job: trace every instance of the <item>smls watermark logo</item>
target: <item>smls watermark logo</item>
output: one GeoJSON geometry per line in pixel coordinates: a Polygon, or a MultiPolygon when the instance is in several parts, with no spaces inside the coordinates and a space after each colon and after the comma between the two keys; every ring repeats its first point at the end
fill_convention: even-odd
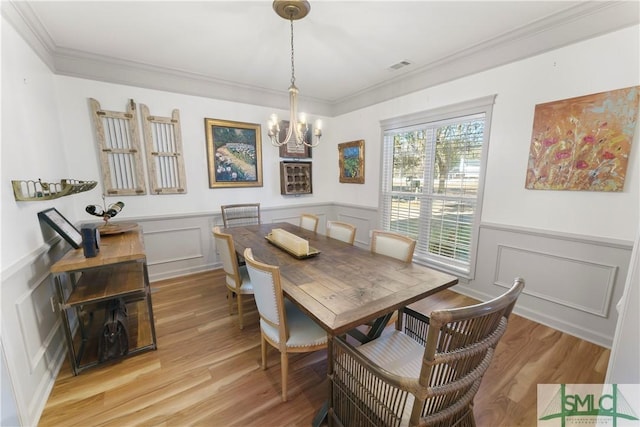
{"type": "Polygon", "coordinates": [[[537,409],[538,419],[537,427],[597,426],[616,427],[640,427],[640,420],[638,416],[640,412],[640,384],[539,384],[537,409]]]}

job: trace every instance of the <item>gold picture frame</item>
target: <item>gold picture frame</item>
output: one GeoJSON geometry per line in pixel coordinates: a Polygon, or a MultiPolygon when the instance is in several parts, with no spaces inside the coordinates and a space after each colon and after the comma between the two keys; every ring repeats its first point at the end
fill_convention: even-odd
{"type": "Polygon", "coordinates": [[[364,139],[355,141],[338,144],[339,154],[339,172],[340,170],[339,182],[344,183],[351,183],[364,184],[365,180],[365,176],[364,139]]]}
{"type": "Polygon", "coordinates": [[[247,123],[223,120],[204,118],[205,127],[209,180],[209,188],[263,187],[261,145],[261,129],[260,124],[247,123]]]}

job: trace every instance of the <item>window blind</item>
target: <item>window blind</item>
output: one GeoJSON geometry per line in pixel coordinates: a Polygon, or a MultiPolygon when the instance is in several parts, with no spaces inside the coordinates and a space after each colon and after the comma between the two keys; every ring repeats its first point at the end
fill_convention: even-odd
{"type": "Polygon", "coordinates": [[[380,198],[381,228],[401,233],[418,240],[414,258],[456,274],[472,276],[481,202],[485,151],[488,141],[488,122],[494,97],[487,97],[485,102],[472,101],[469,105],[461,104],[458,109],[446,108],[439,113],[432,111],[425,113],[422,121],[415,115],[383,122],[382,175],[380,198]]]}

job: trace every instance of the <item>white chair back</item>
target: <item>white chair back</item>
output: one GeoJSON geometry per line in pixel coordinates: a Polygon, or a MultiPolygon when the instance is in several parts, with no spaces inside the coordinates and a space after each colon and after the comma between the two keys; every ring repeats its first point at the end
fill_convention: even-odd
{"type": "Polygon", "coordinates": [[[312,319],[304,313],[294,304],[290,301],[285,299],[283,295],[279,267],[254,260],[251,248],[245,248],[244,256],[249,274],[254,287],[254,295],[260,316],[262,368],[267,369],[267,343],[279,350],[281,354],[282,402],[287,401],[288,364],[288,353],[312,352],[327,347],[327,336],[325,331],[312,319]]]}
{"type": "Polygon", "coordinates": [[[233,288],[238,289],[242,284],[242,275],[240,274],[232,236],[221,232],[220,227],[214,227],[213,232],[216,247],[223,265],[223,269],[226,274],[226,283],[233,288]]]}
{"type": "Polygon", "coordinates": [[[272,326],[279,327],[281,323],[286,324],[283,306],[283,297],[279,277],[276,273],[278,267],[266,265],[254,260],[251,251],[248,247],[245,251],[246,266],[253,285],[255,301],[261,318],[266,321],[272,326]]]}
{"type": "Polygon", "coordinates": [[[412,261],[413,255],[415,249],[416,241],[406,236],[392,232],[379,230],[375,230],[372,232],[371,251],[375,253],[395,258],[408,263],[412,261]]]}
{"type": "Polygon", "coordinates": [[[238,259],[235,249],[232,236],[226,233],[222,233],[220,227],[215,226],[212,231],[216,247],[221,261],[222,261],[227,291],[227,296],[229,307],[229,314],[233,314],[233,303],[234,297],[237,302],[237,306],[239,318],[239,326],[242,330],[244,326],[243,314],[244,312],[242,295],[253,294],[253,287],[247,269],[243,266],[239,266],[238,259]]]}
{"type": "Polygon", "coordinates": [[[356,227],[350,224],[344,222],[336,221],[327,221],[327,236],[334,239],[340,240],[353,245],[355,238],[356,231],[356,227]]]}
{"type": "Polygon", "coordinates": [[[301,214],[300,221],[300,227],[313,232],[317,232],[317,230],[319,219],[316,215],[310,214],[301,214]]]}

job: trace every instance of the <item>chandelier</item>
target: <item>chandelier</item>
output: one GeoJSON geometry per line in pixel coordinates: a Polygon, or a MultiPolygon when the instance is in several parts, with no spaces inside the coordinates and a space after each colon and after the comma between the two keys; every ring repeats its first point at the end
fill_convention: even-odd
{"type": "Polygon", "coordinates": [[[306,0],[274,0],[273,7],[276,13],[280,16],[290,21],[291,61],[291,84],[288,90],[290,104],[289,123],[286,135],[282,141],[280,137],[280,126],[278,118],[276,114],[271,114],[268,126],[269,130],[268,134],[273,145],[278,147],[284,145],[295,143],[296,146],[303,146],[314,147],[319,144],[322,133],[320,120],[316,120],[313,131],[313,141],[311,141],[308,122],[304,114],[298,115],[297,111],[298,107],[298,100],[297,98],[299,91],[295,84],[294,49],[293,21],[304,18],[310,12],[310,3],[306,0]]]}

